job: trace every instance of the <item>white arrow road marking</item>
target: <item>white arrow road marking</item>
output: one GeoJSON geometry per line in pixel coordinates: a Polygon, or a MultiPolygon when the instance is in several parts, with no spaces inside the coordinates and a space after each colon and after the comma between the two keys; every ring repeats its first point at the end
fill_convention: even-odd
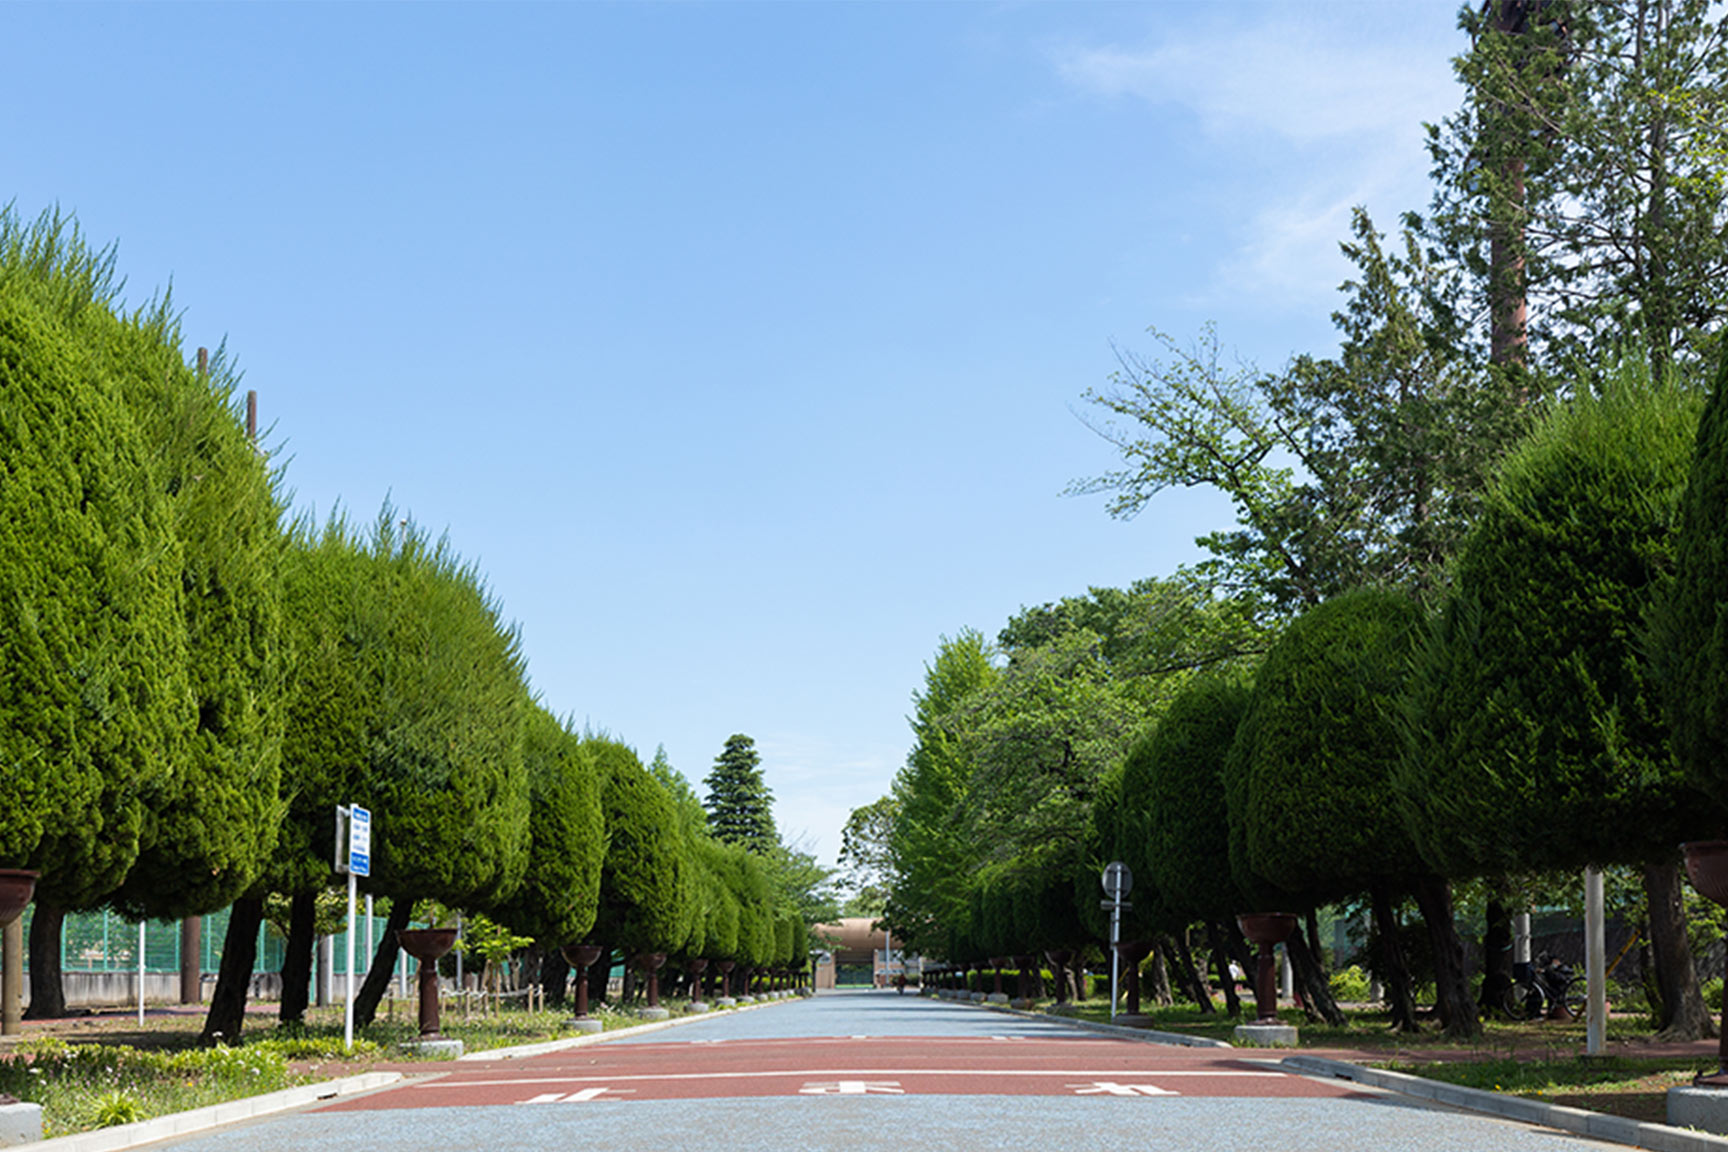
{"type": "Polygon", "coordinates": [[[1075,1091],[1075,1095],[1150,1096],[1170,1096],[1178,1093],[1148,1084],[1124,1084],[1106,1081],[1083,1084],[1071,1084],[1067,1086],[1075,1091]]]}
{"type": "Polygon", "coordinates": [[[862,1081],[840,1080],[842,1081],[808,1083],[799,1090],[800,1094],[821,1095],[900,1094],[905,1094],[896,1081],[862,1081]]]}
{"type": "Polygon", "coordinates": [[[608,1087],[589,1087],[570,1094],[550,1093],[540,1095],[518,1103],[531,1105],[537,1104],[589,1102],[601,1098],[608,1092],[617,1092],[623,1094],[634,1093],[629,1089],[612,1089],[608,1087]]]}

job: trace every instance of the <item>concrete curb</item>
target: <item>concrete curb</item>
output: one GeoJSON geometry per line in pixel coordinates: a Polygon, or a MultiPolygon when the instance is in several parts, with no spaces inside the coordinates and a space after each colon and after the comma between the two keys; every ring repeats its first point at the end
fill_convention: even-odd
{"type": "Polygon", "coordinates": [[[1721,1152],[1728,1149],[1727,1137],[1624,1118],[1431,1080],[1422,1077],[1313,1056],[1294,1055],[1277,1062],[1279,1066],[1309,1075],[1344,1079],[1454,1107],[1569,1132],[1601,1140],[1651,1149],[1657,1152],[1721,1152]]]}
{"type": "MultiPolygon", "coordinates": [[[[593,1033],[587,1033],[545,1042],[465,1053],[449,1063],[524,1058],[666,1029],[700,1021],[711,1021],[732,1013],[744,1012],[792,1001],[771,1000],[700,1014],[694,1014],[663,1021],[645,1023],[593,1033]]],[[[436,1068],[438,1064],[429,1064],[428,1068],[436,1068]]]]}
{"type": "Polygon", "coordinates": [[[43,1152],[110,1152],[209,1129],[342,1096],[376,1089],[402,1080],[401,1072],[374,1072],[282,1090],[143,1121],[36,1142],[23,1146],[43,1152]]]}

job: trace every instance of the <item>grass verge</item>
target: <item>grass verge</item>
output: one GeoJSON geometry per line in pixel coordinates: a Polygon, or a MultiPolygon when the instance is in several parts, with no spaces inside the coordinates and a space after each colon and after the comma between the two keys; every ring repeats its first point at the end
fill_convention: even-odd
{"type": "Polygon", "coordinates": [[[1390,1062],[1378,1066],[1439,1081],[1662,1124],[1666,1118],[1666,1094],[1669,1088],[1688,1083],[1698,1071],[1714,1068],[1715,1061],[1677,1058],[1579,1057],[1570,1059],[1521,1061],[1510,1059],[1441,1063],[1390,1062]]]}

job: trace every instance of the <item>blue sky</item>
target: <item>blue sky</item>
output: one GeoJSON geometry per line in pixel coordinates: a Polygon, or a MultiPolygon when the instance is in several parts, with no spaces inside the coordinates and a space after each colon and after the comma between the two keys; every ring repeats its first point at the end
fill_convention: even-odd
{"type": "Polygon", "coordinates": [[[1230,518],[1214,495],[1172,492],[1130,523],[1110,520],[1099,497],[1062,497],[1068,482],[1111,469],[1113,452],[1075,416],[1084,389],[1108,382],[1118,347],[1149,352],[1148,325],[1188,341],[1210,320],[1240,357],[1273,368],[1298,351],[1328,351],[1350,206],[1365,203],[1384,224],[1428,200],[1421,124],[1457,106],[1449,59],[1464,47],[1451,0],[1301,3],[15,4],[0,6],[0,197],[28,218],[57,203],[98,243],[115,242],[134,303],[171,282],[190,347],[224,341],[255,390],[300,509],[372,517],[387,497],[478,563],[522,637],[535,687],[551,709],[670,758],[698,786],[731,732],[757,740],[782,829],[831,860],[846,813],[886,792],[910,745],[905,716],[940,637],[970,626],[993,635],[1017,608],[1169,571],[1197,556],[1191,540],[1230,518]]]}

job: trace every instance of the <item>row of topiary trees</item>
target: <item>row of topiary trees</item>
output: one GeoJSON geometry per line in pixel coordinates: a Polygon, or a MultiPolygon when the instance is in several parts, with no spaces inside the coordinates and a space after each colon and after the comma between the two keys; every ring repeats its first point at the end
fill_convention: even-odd
{"type": "MultiPolygon", "coordinates": [[[[1062,786],[1091,803],[1091,820],[1027,843],[1004,837],[1022,817],[991,810],[1002,789],[978,733],[1026,657],[1008,630],[1009,664],[999,669],[975,634],[943,644],[913,722],[919,741],[898,784],[889,920],[922,947],[967,963],[988,956],[1094,947],[1104,936],[1097,872],[1112,857],[1129,863],[1137,878],[1129,931],[1179,955],[1171,967],[1205,1004],[1204,975],[1186,954],[1191,925],[1204,925],[1225,991],[1229,959],[1246,960],[1234,915],[1275,908],[1305,913],[1309,924],[1290,944],[1309,1010],[1339,1020],[1318,956],[1314,909],[1350,898],[1368,906],[1394,1023],[1414,1029],[1417,1016],[1399,909],[1412,898],[1425,924],[1438,1015],[1448,1031],[1469,1035],[1508,977],[1508,949],[1491,945],[1479,1000],[1472,995],[1450,885],[1481,880],[1489,891],[1488,931],[1502,933],[1515,888],[1526,878],[1594,865],[1635,865],[1644,881],[1661,1025],[1673,1036],[1709,1031],[1682,914],[1678,843],[1724,832],[1720,756],[1728,630],[1722,626],[1728,435],[1728,359],[1723,360],[1700,434],[1704,390],[1678,380],[1652,381],[1636,356],[1549,407],[1500,465],[1438,596],[1376,585],[1333,596],[1289,621],[1261,653],[1207,640],[1214,657],[1163,663],[1168,696],[1139,691],[1142,726],[1089,776],[1076,770],[1099,709],[1064,714],[1053,691],[1020,700],[1028,724],[1066,752],[1042,756],[1021,783],[1068,774],[1062,786]],[[958,898],[937,902],[918,884],[940,860],[972,877],[958,898]]],[[[1090,645],[1125,684],[1141,674],[1110,647],[1134,628],[1089,629],[1109,599],[1099,594],[1057,622],[1090,645]]]]}
{"type": "MultiPolygon", "coordinates": [[[[306,1009],[318,894],[330,886],[336,804],[357,803],[376,812],[369,892],[390,899],[389,927],[406,927],[418,901],[486,913],[552,953],[590,939],[626,955],[672,953],[763,969],[797,964],[807,934],[773,863],[676,816],[673,793],[620,741],[574,731],[533,696],[517,639],[474,566],[389,507],[364,528],[338,514],[322,525],[288,518],[280,474],[239,416],[227,357],[186,364],[170,300],[122,312],[111,249],[94,250],[58,212],[25,223],[10,209],[0,212],[0,638],[0,773],[10,802],[0,817],[0,863],[40,871],[31,935],[31,1015],[62,1014],[58,932],[66,911],[110,905],[133,917],[176,918],[233,906],[205,1037],[239,1033],[267,893],[290,897],[282,1018],[297,1021],[306,1009]]],[[[387,930],[356,1009],[369,1022],[396,960],[396,933],[387,930]]]]}

